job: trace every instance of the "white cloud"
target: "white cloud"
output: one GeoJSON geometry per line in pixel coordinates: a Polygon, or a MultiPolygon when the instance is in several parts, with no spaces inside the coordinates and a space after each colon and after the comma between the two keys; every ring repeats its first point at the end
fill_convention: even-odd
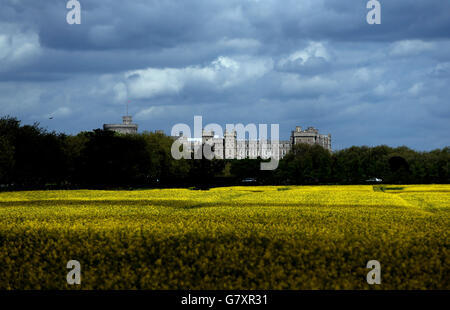
{"type": "Polygon", "coordinates": [[[410,89],[409,87],[408,93],[411,95],[415,96],[419,95],[422,91],[424,87],[422,82],[418,82],[420,83],[415,83],[410,89]]]}
{"type": "Polygon", "coordinates": [[[265,58],[249,58],[237,59],[221,56],[206,66],[191,66],[183,68],[167,68],[161,69],[151,68],[127,72],[125,76],[130,98],[144,99],[160,95],[172,95],[180,92],[190,85],[201,86],[208,89],[224,89],[236,86],[241,84],[248,80],[260,78],[273,69],[273,60],[265,58]]]}
{"type": "Polygon", "coordinates": [[[290,62],[299,62],[304,65],[310,58],[322,58],[326,60],[330,60],[330,55],[323,43],[319,42],[315,42],[311,41],[305,49],[297,51],[285,58],[282,58],[277,65],[282,66],[290,62]]]}
{"type": "Polygon", "coordinates": [[[8,68],[9,66],[25,62],[40,53],[39,36],[33,32],[24,32],[15,25],[11,24],[0,23],[0,61],[1,65],[0,70],[8,68]]]}
{"type": "Polygon", "coordinates": [[[391,81],[387,82],[383,82],[378,85],[374,90],[374,93],[379,96],[385,96],[392,95],[392,94],[397,87],[397,85],[394,81],[391,81]]]}
{"type": "Polygon", "coordinates": [[[153,106],[148,108],[147,108],[140,111],[135,115],[135,119],[138,120],[146,120],[151,119],[155,117],[161,116],[164,112],[164,107],[158,106],[153,106]]]}
{"type": "Polygon", "coordinates": [[[124,102],[127,98],[127,89],[125,84],[123,83],[119,83],[115,85],[114,84],[113,90],[115,94],[115,98],[116,102],[124,102]]]}
{"type": "MultiPolygon", "coordinates": [[[[149,68],[149,69],[133,71],[126,74],[128,84],[129,96],[133,98],[147,98],[162,94],[171,94],[178,93],[184,86],[185,82],[183,78],[184,72],[177,69],[157,69],[149,68]]],[[[198,71],[198,77],[202,72],[198,71]]],[[[205,78],[206,74],[204,74],[205,78]]]]}
{"type": "Polygon", "coordinates": [[[236,38],[232,39],[224,38],[223,39],[219,41],[219,45],[225,47],[226,47],[243,50],[241,49],[255,49],[260,48],[261,44],[258,40],[250,38],[236,38]]]}
{"type": "Polygon", "coordinates": [[[432,70],[432,74],[436,75],[437,76],[450,76],[450,62],[443,62],[445,63],[440,63],[436,65],[434,69],[432,70]]]}
{"type": "Polygon", "coordinates": [[[363,67],[365,68],[361,68],[357,69],[354,75],[355,78],[365,82],[367,82],[370,80],[371,76],[371,75],[370,71],[367,68],[363,67]]]}
{"type": "Polygon", "coordinates": [[[377,81],[380,80],[385,72],[385,68],[373,67],[362,67],[360,68],[359,68],[354,71],[350,71],[350,72],[354,72],[353,74],[349,73],[349,77],[348,80],[352,80],[360,85],[360,81],[365,83],[373,81],[377,81]]]}
{"type": "Polygon", "coordinates": [[[328,93],[338,88],[338,83],[331,79],[325,78],[320,76],[316,76],[308,78],[302,78],[297,75],[293,74],[284,74],[281,83],[281,91],[286,94],[294,95],[295,94],[300,95],[321,94],[328,93]]]}
{"type": "Polygon", "coordinates": [[[90,96],[100,98],[106,98],[112,95],[110,103],[121,105],[127,100],[128,93],[126,84],[121,81],[122,77],[118,75],[110,74],[103,74],[98,78],[96,82],[92,84],[88,92],[90,96]]]}
{"type": "Polygon", "coordinates": [[[395,56],[412,56],[420,54],[424,52],[432,50],[435,48],[435,44],[431,42],[427,42],[420,40],[405,40],[401,41],[394,42],[391,46],[390,51],[390,55],[395,56]]]}

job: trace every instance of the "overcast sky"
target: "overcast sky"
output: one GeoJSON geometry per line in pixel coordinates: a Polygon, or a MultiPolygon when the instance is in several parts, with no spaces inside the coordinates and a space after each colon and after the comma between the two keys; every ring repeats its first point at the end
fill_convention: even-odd
{"type": "Polygon", "coordinates": [[[280,138],[287,139],[296,125],[317,127],[324,134],[332,133],[334,150],[356,145],[405,145],[418,150],[429,150],[450,145],[450,0],[380,0],[382,8],[381,25],[370,25],[366,23],[367,0],[132,0],[126,1],[104,0],[79,0],[82,7],[81,25],[69,25],[66,21],[66,0],[0,0],[0,115],[14,115],[26,123],[40,122],[43,127],[60,132],[73,133],[102,127],[103,123],[118,123],[126,110],[126,101],[130,102],[129,110],[141,131],[163,129],[167,134],[176,123],[192,124],[194,115],[203,115],[204,124],[251,123],[280,124],[280,138]]]}

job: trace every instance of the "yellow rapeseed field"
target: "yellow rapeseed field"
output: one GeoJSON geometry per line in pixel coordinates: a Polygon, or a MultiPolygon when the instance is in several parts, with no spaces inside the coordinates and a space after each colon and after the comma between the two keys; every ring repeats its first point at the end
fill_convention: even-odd
{"type": "Polygon", "coordinates": [[[242,187],[219,188],[203,191],[184,189],[165,189],[126,191],[45,191],[0,193],[0,289],[450,289],[450,185],[330,186],[242,187]],[[78,260],[81,264],[81,285],[69,286],[66,281],[68,260],[78,260]],[[381,285],[370,286],[366,281],[368,260],[378,260],[381,264],[381,285]]]}

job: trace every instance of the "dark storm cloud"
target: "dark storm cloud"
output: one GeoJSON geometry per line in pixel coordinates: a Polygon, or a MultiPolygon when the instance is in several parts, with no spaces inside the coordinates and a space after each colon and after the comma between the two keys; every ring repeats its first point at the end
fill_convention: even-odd
{"type": "Polygon", "coordinates": [[[59,49],[105,50],[118,49],[156,49],[167,48],[194,42],[210,42],[222,37],[250,36],[266,43],[277,42],[285,44],[284,40],[289,39],[295,42],[306,39],[321,40],[366,41],[379,40],[386,41],[412,39],[441,39],[450,37],[450,1],[382,1],[382,24],[377,27],[373,27],[367,24],[364,17],[367,12],[366,1],[310,1],[286,0],[282,1],[222,0],[159,1],[137,0],[128,2],[111,0],[97,1],[87,0],[81,1],[83,23],[76,27],[67,24],[63,16],[66,1],[60,0],[38,1],[18,1],[7,0],[0,14],[3,21],[16,22],[20,20],[23,24],[33,25],[39,33],[42,46],[59,49]]]}
{"type": "Polygon", "coordinates": [[[450,78],[450,1],[382,1],[382,24],[374,26],[366,24],[366,0],[342,1],[308,0],[164,0],[102,1],[82,0],[82,25],[67,25],[66,20],[66,0],[35,1],[17,0],[2,0],[0,8],[0,113],[16,115],[27,122],[39,121],[50,129],[72,132],[100,127],[102,123],[119,121],[126,101],[132,101],[130,109],[142,129],[164,129],[167,133],[176,122],[190,123],[194,115],[203,115],[205,123],[280,123],[283,139],[295,125],[316,126],[326,133],[332,132],[334,145],[339,148],[355,144],[404,144],[421,150],[450,145],[448,137],[450,112],[448,103],[450,78]]]}

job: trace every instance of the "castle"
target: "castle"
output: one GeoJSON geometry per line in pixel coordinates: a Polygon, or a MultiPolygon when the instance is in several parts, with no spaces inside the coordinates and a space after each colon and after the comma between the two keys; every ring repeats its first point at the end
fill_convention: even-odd
{"type": "MultiPolygon", "coordinates": [[[[203,144],[208,143],[214,145],[213,151],[217,159],[244,159],[246,158],[255,159],[259,157],[263,159],[273,158],[280,159],[287,155],[294,145],[304,143],[311,145],[317,144],[330,151],[332,151],[330,134],[326,135],[320,134],[316,128],[310,127],[303,131],[301,126],[297,126],[295,130],[291,132],[290,140],[286,141],[278,141],[238,140],[235,130],[231,132],[225,131],[224,138],[216,136],[214,131],[207,131],[203,130],[202,135],[202,139],[198,140],[189,138],[181,135],[180,137],[171,137],[174,139],[185,139],[185,142],[190,143],[194,151],[200,148],[203,144]]],[[[123,116],[123,124],[106,124],[103,126],[104,130],[109,130],[124,134],[136,134],[138,129],[138,125],[132,123],[132,116],[123,116]]]]}
{"type": "Polygon", "coordinates": [[[322,135],[315,127],[310,127],[303,131],[301,126],[297,126],[295,130],[291,132],[290,140],[271,141],[271,140],[264,141],[258,140],[238,140],[236,132],[229,132],[225,131],[224,138],[217,137],[213,131],[207,132],[203,130],[202,141],[193,141],[194,149],[205,143],[209,143],[215,146],[214,151],[216,158],[223,159],[243,159],[247,158],[252,159],[260,158],[265,159],[271,158],[280,159],[287,155],[294,145],[303,143],[311,145],[317,144],[332,152],[331,141],[331,135],[322,135]]]}

